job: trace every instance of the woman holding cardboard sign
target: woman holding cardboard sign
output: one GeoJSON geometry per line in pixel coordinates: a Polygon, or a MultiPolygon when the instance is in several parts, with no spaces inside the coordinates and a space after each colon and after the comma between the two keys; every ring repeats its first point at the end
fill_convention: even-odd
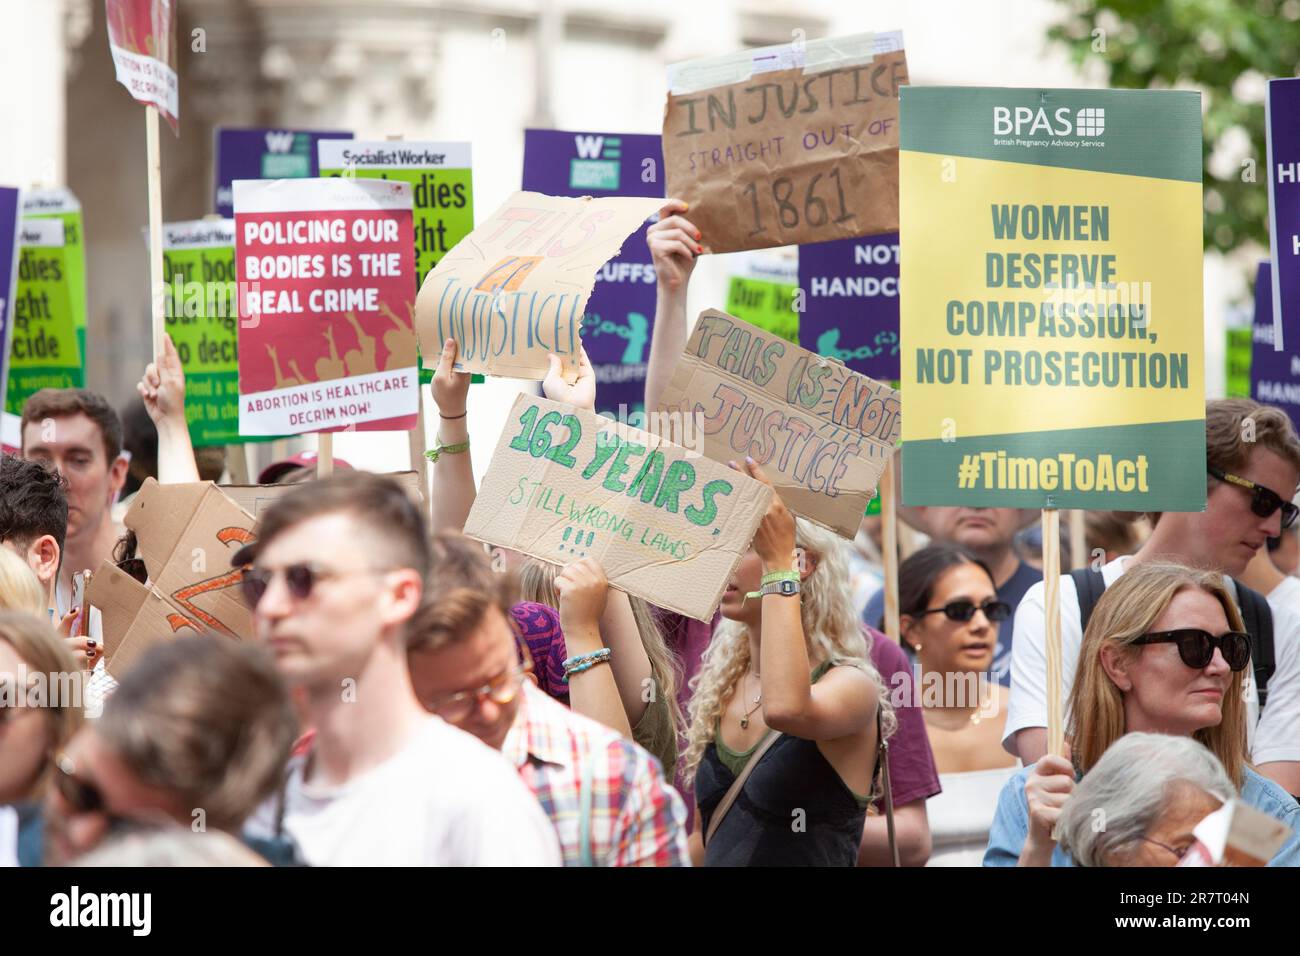
{"type": "MultiPolygon", "coordinates": [[[[856,865],[866,811],[881,785],[880,741],[895,729],[885,687],[870,662],[848,588],[844,551],[833,534],[794,517],[775,494],[748,553],[742,558],[722,599],[723,622],[705,654],[692,703],[684,772],[694,775],[699,824],[691,838],[693,862],[705,865],[856,865]]],[[[771,485],[761,468],[748,458],[743,467],[751,477],[771,485]]]]}

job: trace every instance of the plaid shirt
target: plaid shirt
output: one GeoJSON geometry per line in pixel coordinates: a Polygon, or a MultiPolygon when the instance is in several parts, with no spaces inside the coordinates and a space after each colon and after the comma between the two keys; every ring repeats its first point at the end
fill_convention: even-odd
{"type": "Polygon", "coordinates": [[[646,751],[605,726],[565,708],[526,679],[518,716],[502,747],[502,753],[517,769],[556,827],[565,866],[582,865],[581,798],[583,761],[591,762],[590,853],[595,866],[689,866],[685,828],[686,814],[680,795],[665,782],[659,762],[646,751]]]}

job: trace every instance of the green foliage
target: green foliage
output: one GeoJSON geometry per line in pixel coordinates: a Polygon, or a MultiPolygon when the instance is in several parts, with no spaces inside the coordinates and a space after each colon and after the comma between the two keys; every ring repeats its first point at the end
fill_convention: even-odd
{"type": "Polygon", "coordinates": [[[1203,94],[1204,234],[1206,248],[1226,252],[1251,240],[1267,246],[1267,181],[1263,91],[1263,79],[1295,76],[1300,62],[1300,0],[1058,0],[1067,9],[1061,22],[1049,30],[1050,38],[1066,45],[1075,64],[1084,65],[1099,60],[1107,66],[1111,88],[1196,88],[1203,94]],[[1240,136],[1239,128],[1248,136],[1254,165],[1253,177],[1243,165],[1219,170],[1225,177],[1214,176],[1208,160],[1226,135],[1240,136]]]}

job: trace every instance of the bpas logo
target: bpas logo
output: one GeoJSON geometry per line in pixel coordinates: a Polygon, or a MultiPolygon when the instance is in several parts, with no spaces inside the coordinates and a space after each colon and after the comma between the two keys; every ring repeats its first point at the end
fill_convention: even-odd
{"type": "Polygon", "coordinates": [[[571,159],[570,172],[570,188],[615,191],[619,188],[620,176],[621,138],[596,135],[574,135],[577,158],[571,159]]]}
{"type": "Polygon", "coordinates": [[[1073,112],[1070,107],[1059,107],[1051,114],[1044,108],[1016,107],[994,106],[993,111],[993,131],[995,135],[1035,135],[1097,137],[1103,134],[1105,127],[1105,108],[1083,108],[1073,112]]]}

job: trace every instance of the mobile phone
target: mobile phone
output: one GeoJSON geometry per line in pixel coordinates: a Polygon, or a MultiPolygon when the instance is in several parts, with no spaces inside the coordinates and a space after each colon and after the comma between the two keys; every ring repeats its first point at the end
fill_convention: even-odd
{"type": "Polygon", "coordinates": [[[73,586],[71,602],[72,607],[81,607],[83,603],[85,590],[87,571],[78,571],[73,573],[73,586]]]}

